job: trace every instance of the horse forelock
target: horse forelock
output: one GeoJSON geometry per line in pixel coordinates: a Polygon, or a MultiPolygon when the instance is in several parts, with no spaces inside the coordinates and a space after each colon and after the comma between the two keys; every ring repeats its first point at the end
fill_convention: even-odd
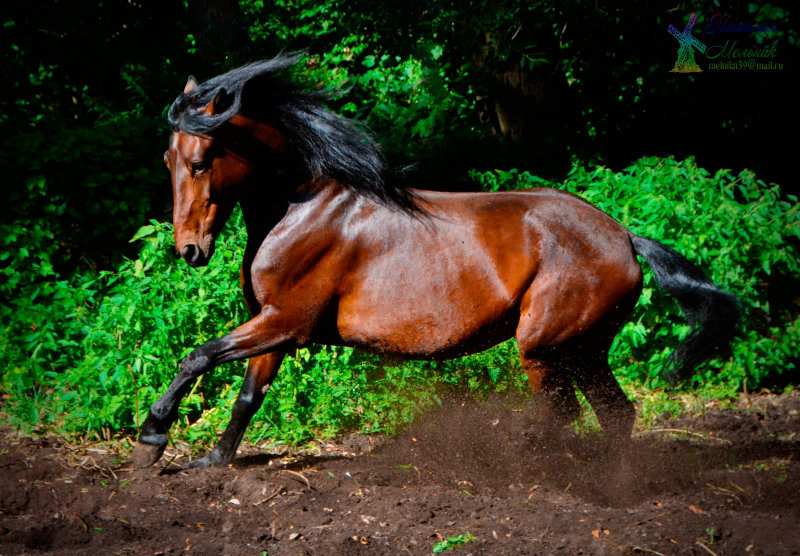
{"type": "MultiPolygon", "coordinates": [[[[172,128],[196,134],[210,134],[238,113],[241,108],[243,92],[246,85],[256,80],[267,80],[272,76],[296,64],[305,52],[293,52],[279,55],[271,59],[252,63],[231,70],[202,83],[188,93],[181,93],[174,101],[169,109],[167,119],[172,128]],[[230,105],[220,113],[208,114],[203,111],[223,90],[230,99],[230,105]]],[[[275,86],[279,82],[275,79],[275,86]]]]}

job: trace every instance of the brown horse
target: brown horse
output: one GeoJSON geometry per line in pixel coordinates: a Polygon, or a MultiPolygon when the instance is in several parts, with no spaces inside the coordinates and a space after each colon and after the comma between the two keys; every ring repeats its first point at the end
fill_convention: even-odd
{"type": "Polygon", "coordinates": [[[636,254],[647,260],[662,287],[676,297],[695,330],[678,348],[670,378],[684,376],[694,365],[729,345],[737,313],[734,298],[721,290],[679,254],[653,240],[638,237],[603,212],[577,197],[554,189],[491,193],[441,193],[400,188],[387,184],[377,145],[356,126],[321,107],[314,95],[296,93],[275,75],[298,60],[295,54],[238,68],[199,85],[191,77],[167,116],[173,130],[165,161],[172,175],[176,249],[192,267],[209,263],[216,237],[237,202],[241,205],[249,236],[241,272],[243,292],[253,319],[225,335],[200,346],[183,360],[176,378],[150,410],[132,458],[138,467],[157,462],[167,444],[167,431],[177,416],[179,403],[200,375],[225,362],[249,358],[245,381],[233,409],[231,421],[214,450],[188,467],[229,463],[253,414],[258,410],[286,352],[313,343],[355,346],[384,354],[420,359],[449,358],[480,351],[513,336],[517,340],[524,369],[540,402],[542,433],[556,433],[579,414],[574,389],[577,384],[592,405],[607,436],[629,439],[636,412],[616,381],[607,361],[610,344],[641,295],[642,273],[636,254]]]}

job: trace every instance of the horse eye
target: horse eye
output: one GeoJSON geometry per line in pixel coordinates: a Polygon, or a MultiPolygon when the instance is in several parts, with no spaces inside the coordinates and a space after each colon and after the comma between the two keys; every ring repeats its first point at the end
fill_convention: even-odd
{"type": "Polygon", "coordinates": [[[197,161],[199,162],[195,162],[191,163],[191,170],[193,175],[200,173],[206,170],[208,167],[207,163],[203,161],[197,161]]]}

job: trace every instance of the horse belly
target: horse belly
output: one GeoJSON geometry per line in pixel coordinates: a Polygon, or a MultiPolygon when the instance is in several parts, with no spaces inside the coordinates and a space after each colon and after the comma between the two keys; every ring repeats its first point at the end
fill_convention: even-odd
{"type": "Polygon", "coordinates": [[[482,351],[512,336],[519,317],[518,312],[508,311],[504,314],[478,315],[456,315],[451,312],[435,314],[398,311],[382,311],[362,312],[356,315],[349,313],[339,320],[338,327],[343,344],[380,353],[419,359],[445,359],[482,351]]]}
{"type": "Polygon", "coordinates": [[[340,298],[337,322],[339,334],[346,344],[374,351],[413,358],[432,359],[448,358],[481,351],[512,336],[519,318],[519,298],[524,290],[523,284],[517,285],[502,281],[491,264],[454,268],[429,261],[409,268],[408,264],[386,272],[373,272],[349,294],[340,298]]]}

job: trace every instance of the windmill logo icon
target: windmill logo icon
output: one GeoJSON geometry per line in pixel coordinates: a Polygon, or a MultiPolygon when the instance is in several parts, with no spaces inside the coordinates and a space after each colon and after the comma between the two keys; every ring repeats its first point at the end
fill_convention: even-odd
{"type": "Polygon", "coordinates": [[[687,73],[698,72],[702,71],[695,61],[694,56],[694,50],[696,49],[701,53],[705,53],[706,46],[692,35],[691,32],[697,18],[696,14],[692,13],[682,34],[676,27],[671,24],[668,27],[668,32],[674,36],[680,44],[675,65],[671,72],[687,73]]]}

